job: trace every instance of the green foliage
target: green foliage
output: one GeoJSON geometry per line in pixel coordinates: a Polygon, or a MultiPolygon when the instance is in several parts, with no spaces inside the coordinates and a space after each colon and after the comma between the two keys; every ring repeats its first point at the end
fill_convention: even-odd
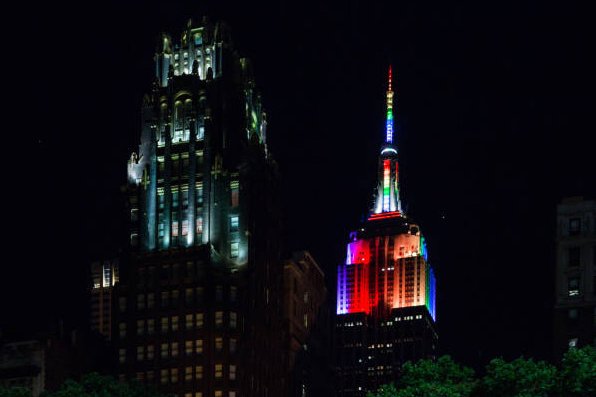
{"type": "Polygon", "coordinates": [[[542,361],[535,362],[531,359],[519,358],[510,362],[498,358],[492,360],[487,367],[487,372],[481,381],[480,386],[481,395],[487,397],[546,397],[552,395],[556,385],[556,376],[557,372],[556,368],[552,365],[542,361]]]}
{"type": "Polygon", "coordinates": [[[474,373],[470,368],[464,367],[456,363],[448,356],[444,356],[435,361],[429,360],[421,360],[415,363],[406,363],[402,368],[402,372],[397,386],[391,385],[383,387],[375,393],[369,393],[369,397],[465,397],[470,396],[475,384],[473,377],[474,373]]]}
{"type": "Polygon", "coordinates": [[[559,372],[559,388],[558,392],[559,396],[580,397],[596,396],[596,349],[590,346],[586,346],[579,349],[570,349],[563,358],[559,372]]]}
{"type": "Polygon", "coordinates": [[[20,387],[16,387],[8,388],[1,386],[0,387],[0,397],[31,397],[31,393],[28,389],[20,387]]]}

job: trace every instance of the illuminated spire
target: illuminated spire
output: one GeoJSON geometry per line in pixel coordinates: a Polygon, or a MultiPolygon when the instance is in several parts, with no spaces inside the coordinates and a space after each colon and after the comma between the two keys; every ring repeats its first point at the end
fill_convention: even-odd
{"type": "Polygon", "coordinates": [[[392,68],[390,64],[388,74],[388,80],[387,101],[387,106],[386,129],[386,143],[391,144],[393,143],[393,101],[392,80],[392,68]]]}
{"type": "Polygon", "coordinates": [[[380,214],[390,213],[390,216],[401,216],[401,205],[399,197],[399,177],[398,170],[397,147],[393,144],[394,136],[393,97],[394,93],[392,89],[392,67],[389,65],[388,76],[388,87],[386,95],[387,116],[386,117],[386,140],[381,150],[379,173],[379,181],[377,197],[374,210],[371,219],[376,217],[380,214]]]}

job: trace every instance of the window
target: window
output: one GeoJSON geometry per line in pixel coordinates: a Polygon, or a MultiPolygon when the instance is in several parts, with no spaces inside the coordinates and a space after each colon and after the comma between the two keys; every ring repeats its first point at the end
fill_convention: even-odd
{"type": "Polygon", "coordinates": [[[231,216],[230,219],[230,230],[231,232],[235,232],[238,231],[239,225],[239,217],[237,216],[231,216]]]}
{"type": "Polygon", "coordinates": [[[169,292],[167,291],[162,291],[161,294],[161,307],[164,308],[169,306],[169,292]]]}
{"type": "Polygon", "coordinates": [[[185,317],[185,325],[186,329],[191,329],[194,327],[193,314],[187,314],[185,317]]]}
{"type": "Polygon", "coordinates": [[[219,327],[223,325],[223,312],[221,311],[216,311],[215,314],[215,325],[219,327]]]}
{"type": "Polygon", "coordinates": [[[126,336],[126,327],[127,329],[126,323],[119,323],[119,337],[121,338],[125,338],[126,336]]]}
{"type": "Polygon", "coordinates": [[[202,379],[203,377],[203,366],[201,365],[197,366],[195,366],[195,378],[198,379],[202,379]]]}
{"type": "Polygon", "coordinates": [[[223,288],[221,285],[217,285],[216,288],[215,292],[215,296],[216,302],[221,302],[223,298],[223,288]]]}
{"type": "Polygon", "coordinates": [[[216,390],[214,393],[214,397],[221,397],[223,396],[223,392],[220,390],[216,390]]]}
{"type": "MultiPolygon", "coordinates": [[[[234,391],[230,391],[228,395],[228,397],[236,397],[236,392],[234,391]]],[[[306,393],[302,394],[305,395],[305,394],[306,393]]]]}
{"type": "Polygon", "coordinates": [[[169,322],[167,317],[162,317],[161,320],[161,331],[162,333],[166,333],[168,331],[169,327],[169,322]]]}
{"type": "Polygon", "coordinates": [[[236,378],[236,365],[230,365],[229,368],[229,379],[231,380],[235,380],[236,378]]]}
{"type": "Polygon", "coordinates": [[[151,293],[147,294],[147,306],[149,309],[153,309],[155,305],[155,295],[154,293],[151,293]]]}
{"type": "Polygon", "coordinates": [[[197,216],[196,221],[196,234],[198,235],[202,235],[203,231],[203,220],[202,216],[197,216]]]}
{"type": "Polygon", "coordinates": [[[144,310],[145,308],[145,295],[143,294],[138,294],[137,297],[137,309],[140,310],[144,310]]]}
{"type": "Polygon", "coordinates": [[[232,242],[230,245],[230,257],[233,258],[237,258],[239,255],[239,243],[237,242],[232,242]]]}
{"type": "Polygon", "coordinates": [[[187,236],[188,235],[189,221],[187,220],[183,220],[182,223],[182,234],[183,236],[187,236]]]}
{"type": "MultiPolygon", "coordinates": [[[[196,184],[196,201],[198,205],[199,208],[203,202],[203,186],[200,182],[196,184]]],[[[203,156],[202,152],[199,154],[198,152],[197,157],[197,167],[198,169],[201,163],[202,165],[202,160],[203,156]]]]}
{"type": "Polygon", "coordinates": [[[160,353],[160,357],[163,358],[167,358],[169,355],[169,347],[168,343],[162,343],[161,346],[160,353]]]}
{"type": "Polygon", "coordinates": [[[569,257],[569,261],[568,263],[569,267],[576,267],[580,265],[580,258],[581,252],[580,247],[570,247],[568,251],[569,257]]]}
{"type": "Polygon", "coordinates": [[[578,317],[578,310],[577,308],[573,308],[568,310],[568,319],[572,320],[576,320],[578,317]]]}
{"type": "Polygon", "coordinates": [[[231,207],[233,208],[238,207],[239,203],[239,183],[236,179],[236,181],[231,181],[230,185],[231,193],[231,207]]]}
{"type": "Polygon", "coordinates": [[[125,312],[126,310],[126,303],[127,305],[126,297],[120,297],[118,301],[119,311],[121,312],[125,312]]]}
{"type": "Polygon", "coordinates": [[[572,236],[579,235],[581,230],[581,219],[579,218],[571,218],[569,221],[569,235],[572,236]]]}
{"type": "Polygon", "coordinates": [[[136,332],[138,336],[143,336],[145,332],[145,320],[137,320],[136,323],[136,332]]]}
{"type": "Polygon", "coordinates": [[[193,351],[193,341],[188,340],[186,341],[185,342],[185,353],[187,356],[192,355],[193,351]]]}
{"type": "Polygon", "coordinates": [[[201,339],[197,339],[195,342],[195,353],[198,354],[202,354],[203,352],[203,340],[201,339]]]}
{"type": "Polygon", "coordinates": [[[202,328],[204,324],[204,320],[203,313],[196,313],[195,318],[196,316],[196,327],[198,328],[202,328]]]}
{"type": "Polygon", "coordinates": [[[147,352],[146,356],[148,360],[152,360],[154,357],[154,346],[152,345],[148,345],[146,351],[147,352]]]}
{"type": "Polygon", "coordinates": [[[218,352],[223,350],[223,338],[221,337],[216,337],[215,340],[215,348],[218,352]]]}
{"type": "Polygon", "coordinates": [[[161,384],[166,384],[168,381],[168,372],[170,372],[166,369],[161,369],[160,372],[160,380],[161,384]]]}
{"type": "Polygon", "coordinates": [[[171,357],[178,357],[179,351],[179,343],[177,342],[172,342],[171,345],[171,357]]]}
{"type": "Polygon", "coordinates": [[[203,287],[196,287],[195,290],[195,296],[197,303],[202,303],[203,299],[203,287]]]}
{"type": "Polygon", "coordinates": [[[191,288],[186,288],[185,293],[185,302],[186,306],[191,306],[193,302],[193,289],[191,288]]]}
{"type": "Polygon", "coordinates": [[[576,348],[578,343],[578,338],[570,338],[568,342],[568,347],[571,348],[576,348]]]}
{"type": "Polygon", "coordinates": [[[235,329],[237,325],[237,313],[235,312],[230,312],[229,324],[231,329],[235,329]]]}
{"type": "Polygon", "coordinates": [[[179,327],[179,318],[178,316],[175,316],[171,317],[171,327],[172,331],[178,331],[179,327]]]}
{"type": "Polygon", "coordinates": [[[234,338],[230,338],[229,341],[229,347],[230,353],[235,353],[237,348],[237,340],[234,338]]]}
{"type": "Polygon", "coordinates": [[[193,370],[192,366],[188,366],[186,367],[185,368],[185,373],[184,380],[187,381],[192,381],[192,378],[193,370]]]}
{"type": "Polygon", "coordinates": [[[143,361],[145,356],[145,347],[143,346],[137,346],[137,361],[143,361]]]}
{"type": "Polygon", "coordinates": [[[126,349],[122,348],[120,349],[119,350],[119,361],[120,363],[124,363],[126,360],[126,349]]]}
{"type": "Polygon", "coordinates": [[[580,281],[578,277],[572,277],[574,278],[569,278],[568,283],[568,296],[577,296],[580,294],[579,281],[580,281]]]}
{"type": "Polygon", "coordinates": [[[222,378],[223,376],[223,365],[221,364],[215,364],[214,370],[214,374],[215,378],[222,378]]]}
{"type": "Polygon", "coordinates": [[[147,322],[147,334],[149,335],[153,335],[155,331],[155,320],[153,319],[148,319],[147,322]]]}
{"type": "Polygon", "coordinates": [[[305,314],[303,316],[303,323],[305,328],[308,328],[308,316],[309,315],[305,314]]]}
{"type": "Polygon", "coordinates": [[[178,221],[173,221],[172,224],[172,237],[177,237],[178,235],[178,230],[179,226],[178,225],[178,221]]]}
{"type": "Polygon", "coordinates": [[[178,381],[178,368],[172,368],[171,371],[170,375],[170,379],[171,383],[177,383],[178,381]]]}
{"type": "MultiPolygon", "coordinates": [[[[172,290],[170,295],[170,302],[171,306],[176,307],[178,306],[179,296],[179,290],[172,290]]],[[[178,265],[174,265],[172,268],[172,270],[179,268],[178,267],[178,265]]],[[[177,269],[176,271],[177,274],[177,269]]]]}
{"type": "Polygon", "coordinates": [[[235,286],[231,286],[230,289],[230,302],[236,302],[237,298],[237,287],[235,286]]]}

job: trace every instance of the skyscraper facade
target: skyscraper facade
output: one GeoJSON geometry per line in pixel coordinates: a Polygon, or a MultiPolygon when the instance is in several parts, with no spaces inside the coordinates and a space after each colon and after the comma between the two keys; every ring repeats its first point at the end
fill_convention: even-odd
{"type": "Polygon", "coordinates": [[[389,67],[385,140],[380,152],[378,171],[378,185],[374,205],[367,220],[355,231],[350,234],[345,262],[338,267],[335,336],[339,396],[362,396],[384,384],[393,381],[398,377],[401,364],[408,360],[434,357],[437,345],[436,320],[435,279],[433,270],[428,261],[427,247],[419,226],[406,216],[401,206],[399,190],[398,146],[394,143],[395,136],[393,112],[394,94],[392,87],[392,71],[389,67]]]}
{"type": "Polygon", "coordinates": [[[563,200],[557,207],[556,268],[556,292],[554,318],[554,326],[555,356],[559,358],[570,348],[592,345],[596,347],[596,200],[587,200],[580,197],[570,197],[563,200]]]}
{"type": "Polygon", "coordinates": [[[250,62],[235,52],[227,25],[204,20],[199,23],[189,22],[177,41],[165,33],[160,39],[155,56],[155,78],[152,89],[143,100],[140,144],[138,152],[131,155],[128,165],[131,256],[125,267],[123,263],[117,293],[113,336],[120,376],[156,385],[160,390],[182,397],[282,396],[283,385],[282,300],[281,291],[283,271],[280,258],[278,177],[276,165],[267,150],[266,119],[252,75],[250,62]]]}

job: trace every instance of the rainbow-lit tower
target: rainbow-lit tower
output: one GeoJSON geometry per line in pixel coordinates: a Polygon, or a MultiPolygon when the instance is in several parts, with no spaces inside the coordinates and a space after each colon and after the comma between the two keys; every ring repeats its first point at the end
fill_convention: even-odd
{"type": "Polygon", "coordinates": [[[366,221],[355,231],[350,233],[346,261],[338,267],[336,340],[337,344],[338,388],[339,396],[362,396],[383,384],[394,381],[398,375],[401,364],[408,360],[433,357],[437,346],[437,334],[435,330],[436,309],[434,273],[429,263],[425,240],[418,225],[405,215],[401,206],[399,188],[398,148],[395,142],[394,115],[394,94],[392,86],[392,70],[390,66],[388,76],[386,134],[379,156],[378,187],[374,205],[366,221]]]}

